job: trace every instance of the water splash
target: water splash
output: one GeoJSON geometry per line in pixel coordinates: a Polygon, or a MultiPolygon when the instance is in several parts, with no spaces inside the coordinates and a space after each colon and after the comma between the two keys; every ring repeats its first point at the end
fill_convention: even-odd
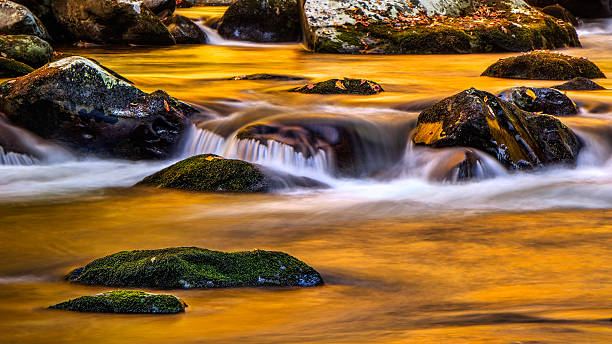
{"type": "Polygon", "coordinates": [[[34,157],[24,154],[12,152],[6,152],[2,146],[0,146],[0,165],[24,166],[28,166],[35,165],[40,163],[40,161],[34,157]]]}

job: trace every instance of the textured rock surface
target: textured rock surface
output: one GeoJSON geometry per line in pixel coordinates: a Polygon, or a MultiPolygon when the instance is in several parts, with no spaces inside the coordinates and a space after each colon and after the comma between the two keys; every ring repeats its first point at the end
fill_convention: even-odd
{"type": "Polygon", "coordinates": [[[90,296],[84,296],[51,306],[48,308],[71,311],[84,312],[136,314],[174,314],[184,312],[187,306],[182,300],[175,296],[171,295],[146,293],[141,291],[122,290],[106,292],[90,296]]]}
{"type": "Polygon", "coordinates": [[[46,29],[42,23],[29,9],[24,6],[11,1],[0,1],[0,34],[16,35],[19,34],[37,36],[45,40],[50,40],[50,37],[46,29]]]}
{"type": "Polygon", "coordinates": [[[507,90],[498,95],[501,99],[514,104],[524,111],[546,114],[556,116],[569,116],[576,115],[578,111],[576,104],[568,97],[564,93],[552,88],[515,87],[507,90]]]}
{"type": "Polygon", "coordinates": [[[606,88],[586,78],[582,77],[578,77],[571,80],[563,84],[551,87],[559,90],[568,91],[584,91],[601,90],[605,90],[606,88]]]}
{"type": "Polygon", "coordinates": [[[53,54],[53,50],[50,44],[36,36],[24,35],[0,35],[0,55],[26,64],[35,68],[40,67],[52,60],[53,54]]]}
{"type": "Polygon", "coordinates": [[[229,7],[223,16],[218,26],[218,31],[221,36],[228,39],[259,42],[296,42],[300,40],[301,36],[301,31],[299,17],[298,4],[298,0],[238,0],[229,7]]]}
{"type": "Polygon", "coordinates": [[[333,79],[317,83],[305,85],[291,90],[294,92],[309,94],[342,94],[365,95],[374,95],[384,91],[382,87],[378,83],[362,79],[352,79],[346,78],[344,79],[333,79]]]}
{"type": "Polygon", "coordinates": [[[17,77],[25,75],[30,73],[35,70],[31,67],[25,64],[12,59],[0,57],[0,78],[6,78],[17,77]]]}
{"type": "Polygon", "coordinates": [[[159,16],[164,18],[172,15],[176,8],[176,0],[143,0],[144,5],[148,7],[153,13],[159,16]]]}
{"type": "Polygon", "coordinates": [[[170,32],[175,39],[177,44],[204,44],[207,40],[207,36],[198,25],[185,16],[177,15],[165,18],[163,22],[167,27],[170,32]]]}

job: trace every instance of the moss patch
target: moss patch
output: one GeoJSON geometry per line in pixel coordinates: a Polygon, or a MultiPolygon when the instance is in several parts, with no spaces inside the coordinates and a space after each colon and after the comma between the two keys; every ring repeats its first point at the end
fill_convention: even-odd
{"type": "Polygon", "coordinates": [[[11,59],[0,57],[0,78],[6,78],[17,77],[25,75],[30,73],[34,71],[33,68],[23,63],[11,59]]]}
{"type": "Polygon", "coordinates": [[[22,35],[0,35],[0,54],[4,57],[12,59],[29,65],[36,68],[40,67],[51,61],[53,54],[53,50],[47,42],[36,36],[22,35]]]}
{"type": "Polygon", "coordinates": [[[140,291],[125,290],[115,291],[107,292],[91,296],[84,296],[51,306],[48,308],[82,312],[113,313],[160,314],[172,314],[184,312],[187,306],[182,300],[175,296],[171,295],[153,294],[140,291]]]}

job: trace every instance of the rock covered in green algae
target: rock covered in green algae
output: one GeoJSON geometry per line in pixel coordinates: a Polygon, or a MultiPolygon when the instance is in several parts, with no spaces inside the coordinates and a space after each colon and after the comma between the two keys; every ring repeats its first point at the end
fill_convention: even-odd
{"type": "Polygon", "coordinates": [[[479,149],[493,156],[506,167],[514,169],[527,169],[554,164],[574,164],[583,145],[574,132],[553,116],[537,114],[526,112],[488,92],[471,89],[445,99],[422,112],[419,117],[413,140],[415,144],[434,148],[453,147],[469,147],[479,149]]]}
{"type": "Polygon", "coordinates": [[[301,11],[303,29],[308,47],[315,52],[340,53],[412,54],[425,53],[467,53],[501,51],[522,51],[580,45],[576,32],[572,25],[553,18],[532,9],[522,0],[483,1],[484,7],[469,1],[423,0],[391,0],[369,1],[329,0],[303,0],[301,11]]]}
{"type": "Polygon", "coordinates": [[[223,16],[218,26],[218,31],[221,36],[228,39],[258,42],[298,42],[301,37],[301,32],[298,7],[298,0],[238,0],[229,7],[223,16]]]}
{"type": "Polygon", "coordinates": [[[0,78],[6,78],[17,77],[29,74],[35,69],[23,63],[11,59],[0,57],[0,78]]]}
{"type": "Polygon", "coordinates": [[[111,313],[159,314],[174,314],[184,312],[187,305],[179,298],[172,295],[147,293],[141,291],[122,290],[106,292],[90,296],[84,296],[51,306],[48,308],[71,311],[82,312],[111,313]]]}
{"type": "Polygon", "coordinates": [[[601,90],[605,90],[606,88],[586,78],[582,77],[578,77],[571,80],[565,83],[560,85],[554,86],[552,88],[565,91],[586,91],[601,90]]]}
{"type": "Polygon", "coordinates": [[[294,92],[309,94],[342,94],[365,95],[374,95],[384,91],[382,87],[378,83],[362,79],[354,79],[346,78],[344,79],[332,79],[317,83],[305,85],[291,90],[294,92]]]}
{"type": "Polygon", "coordinates": [[[45,40],[50,40],[50,37],[46,29],[40,20],[26,7],[11,1],[0,1],[0,34],[17,35],[21,34],[37,36],[45,40]]]}
{"type": "Polygon", "coordinates": [[[514,104],[524,111],[546,114],[556,116],[571,116],[578,114],[578,109],[575,103],[567,96],[563,93],[555,89],[551,88],[521,87],[516,87],[504,91],[497,96],[502,99],[514,104]]]}
{"type": "Polygon", "coordinates": [[[323,281],[319,273],[303,262],[285,253],[260,250],[228,253],[193,247],[179,247],[153,250],[124,251],[95,260],[84,267],[75,270],[67,276],[68,280],[82,284],[127,287],[162,288],[166,289],[183,288],[214,288],[237,287],[282,286],[290,287],[294,286],[309,287],[321,285],[323,281]]]}
{"type": "Polygon", "coordinates": [[[524,54],[501,59],[489,67],[481,76],[515,79],[550,80],[570,80],[577,77],[582,77],[590,79],[597,78],[605,78],[605,76],[595,64],[587,59],[582,57],[578,58],[559,53],[540,51],[536,51],[524,54]]]}
{"type": "Polygon", "coordinates": [[[24,35],[0,35],[0,55],[26,64],[36,68],[40,67],[49,62],[50,62],[53,56],[53,49],[47,42],[36,36],[24,35]]]}

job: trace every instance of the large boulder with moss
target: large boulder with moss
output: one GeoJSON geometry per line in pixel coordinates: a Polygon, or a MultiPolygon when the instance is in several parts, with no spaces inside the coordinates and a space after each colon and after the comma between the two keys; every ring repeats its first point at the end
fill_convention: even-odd
{"type": "Polygon", "coordinates": [[[31,73],[35,69],[27,65],[18,61],[8,58],[0,57],[0,78],[6,78],[19,77],[31,73]]]}
{"type": "Polygon", "coordinates": [[[435,0],[388,0],[355,2],[347,0],[302,0],[301,13],[304,33],[308,47],[315,52],[340,53],[407,54],[436,53],[467,53],[505,51],[526,51],[545,48],[549,49],[580,45],[576,32],[572,25],[553,18],[531,8],[523,0],[487,0],[482,2],[435,0]]]}
{"type": "Polygon", "coordinates": [[[323,280],[318,272],[303,262],[285,253],[259,250],[229,253],[193,247],[180,247],[154,250],[123,251],[95,260],[83,267],[73,271],[66,277],[72,282],[81,284],[126,287],[159,288],[169,289],[245,287],[278,286],[291,287],[295,286],[310,287],[323,284],[323,280]]]}
{"type": "Polygon", "coordinates": [[[526,112],[488,92],[471,89],[445,99],[422,112],[419,116],[413,139],[414,144],[435,148],[454,147],[468,147],[475,148],[490,154],[509,169],[529,169],[554,164],[574,164],[583,145],[574,132],[553,116],[526,112]]]}
{"type": "Polygon", "coordinates": [[[193,112],[192,108],[159,91],[149,94],[142,91],[95,62],[79,56],[73,56],[51,63],[19,79],[8,81],[0,85],[0,111],[5,113],[12,122],[44,138],[57,142],[78,152],[119,158],[138,159],[167,159],[174,153],[178,146],[185,128],[190,124],[186,116],[193,112]]]}
{"type": "Polygon", "coordinates": [[[321,82],[305,85],[291,90],[294,92],[309,94],[341,94],[364,95],[374,95],[384,91],[382,86],[375,82],[363,79],[355,79],[345,78],[343,79],[332,79],[321,82]]]}
{"type": "Polygon", "coordinates": [[[556,89],[550,88],[522,87],[515,87],[504,91],[497,96],[502,99],[514,104],[524,111],[546,114],[556,116],[570,116],[578,114],[577,106],[568,96],[556,89]]]}
{"type": "Polygon", "coordinates": [[[555,5],[559,5],[567,9],[577,16],[588,18],[599,18],[612,16],[612,2],[609,0],[526,0],[526,2],[534,6],[543,8],[544,7],[555,5]]]}
{"type": "Polygon", "coordinates": [[[139,291],[127,290],[114,291],[106,292],[90,296],[83,296],[51,306],[48,308],[63,310],[81,312],[110,313],[133,314],[173,314],[185,312],[186,303],[176,296],[164,294],[156,294],[139,291]]]}
{"type": "Polygon", "coordinates": [[[207,36],[201,28],[190,19],[184,16],[178,15],[174,15],[164,19],[163,22],[175,39],[177,44],[204,44],[207,40],[207,36]]]}
{"type": "Polygon", "coordinates": [[[300,40],[301,36],[301,31],[298,7],[298,0],[238,0],[229,7],[223,16],[218,26],[218,31],[221,36],[228,39],[258,42],[296,42],[300,40]]]}
{"type": "Polygon", "coordinates": [[[33,67],[38,68],[51,61],[53,54],[53,50],[49,43],[36,36],[26,35],[0,35],[0,56],[22,62],[33,67]]]}
{"type": "Polygon", "coordinates": [[[0,1],[0,34],[19,35],[19,34],[37,36],[45,40],[50,40],[50,37],[46,29],[42,23],[29,9],[24,6],[11,1],[0,1]]]}
{"type": "Polygon", "coordinates": [[[582,77],[590,79],[597,78],[605,78],[605,76],[597,66],[586,58],[580,57],[579,58],[559,53],[540,51],[536,51],[516,56],[501,59],[489,67],[481,75],[501,78],[518,79],[547,80],[570,80],[577,77],[582,77]]]}
{"type": "Polygon", "coordinates": [[[582,77],[578,77],[560,85],[553,86],[553,88],[564,91],[586,91],[605,90],[606,88],[596,83],[589,79],[582,77]]]}

